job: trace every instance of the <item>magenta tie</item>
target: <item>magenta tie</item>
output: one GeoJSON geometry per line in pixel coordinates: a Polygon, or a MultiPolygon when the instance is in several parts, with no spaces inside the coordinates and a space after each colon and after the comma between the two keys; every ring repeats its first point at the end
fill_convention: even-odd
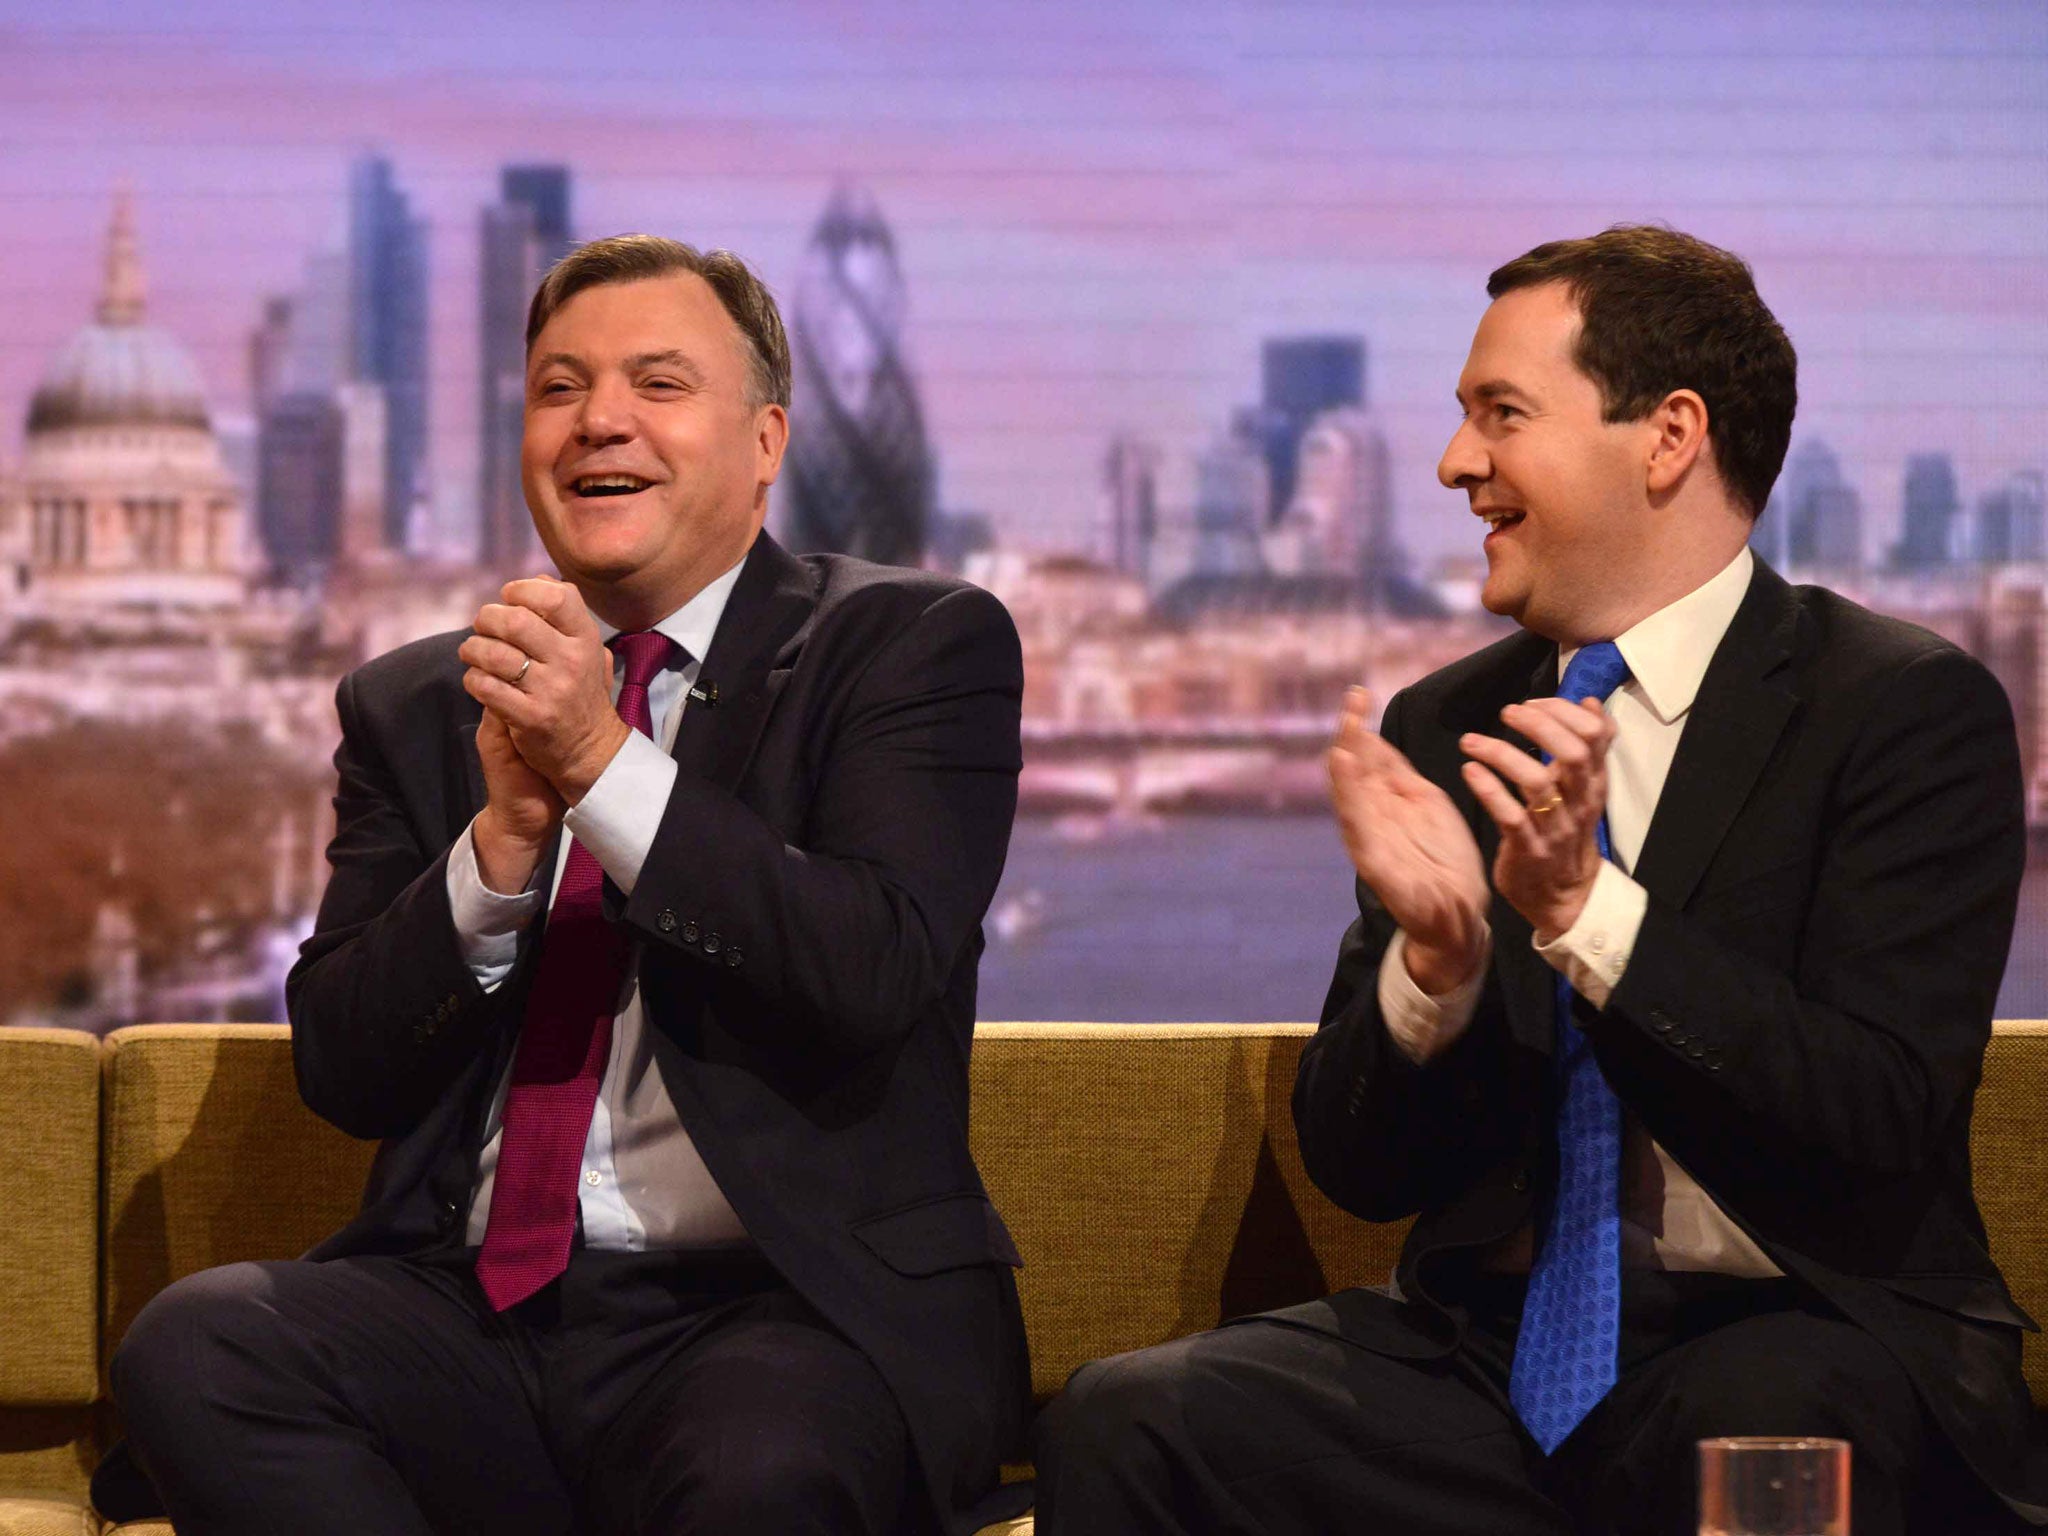
{"type": "MultiPolygon", "coordinates": [[[[604,872],[593,855],[574,839],[550,913],[513,1063],[487,1228],[475,1271],[492,1308],[501,1312],[533,1295],[565,1270],[576,1224],[582,1160],[598,1091],[608,1062],[613,1023],[630,953],[630,940],[602,915],[604,872]]],[[[647,685],[668,662],[675,644],[657,631],[621,633],[611,643],[625,670],[616,705],[620,717],[633,729],[652,736],[647,685]]]]}

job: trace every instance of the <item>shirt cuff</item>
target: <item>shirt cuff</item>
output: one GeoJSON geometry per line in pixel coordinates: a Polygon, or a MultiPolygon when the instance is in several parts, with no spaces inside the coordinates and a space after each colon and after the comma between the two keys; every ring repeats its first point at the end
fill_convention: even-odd
{"type": "Polygon", "coordinates": [[[647,736],[635,730],[578,803],[567,811],[565,821],[570,833],[590,851],[611,881],[630,896],[660,827],[678,771],[676,763],[647,736]]]}
{"type": "Polygon", "coordinates": [[[1446,994],[1433,995],[1422,992],[1405,965],[1405,936],[1397,931],[1383,958],[1378,977],[1378,998],[1382,1018],[1397,1047],[1416,1065],[1424,1064],[1458,1039],[1470,1024],[1482,990],[1491,953],[1491,930],[1485,934],[1479,963],[1472,977],[1446,994]]]}
{"type": "Polygon", "coordinates": [[[542,908],[543,894],[540,871],[524,893],[508,896],[492,891],[483,883],[475,856],[472,826],[465,828],[450,852],[447,863],[447,889],[460,952],[481,987],[488,992],[505,979],[516,961],[518,938],[542,908]]]}
{"type": "Polygon", "coordinates": [[[1611,862],[1603,860],[1582,911],[1572,926],[1556,938],[1533,946],[1546,962],[1564,974],[1574,990],[1598,1008],[1604,1008],[1623,975],[1647,911],[1648,891],[1611,862]]]}

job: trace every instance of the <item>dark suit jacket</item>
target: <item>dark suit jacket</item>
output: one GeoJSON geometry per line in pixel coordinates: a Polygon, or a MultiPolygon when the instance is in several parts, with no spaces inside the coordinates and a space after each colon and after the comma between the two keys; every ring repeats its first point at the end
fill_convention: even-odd
{"type": "MultiPolygon", "coordinates": [[[[956,1529],[1021,1433],[1029,1374],[1011,1267],[1021,1262],[968,1153],[968,1069],[982,916],[999,880],[1015,805],[1022,671],[1016,631],[996,599],[959,581],[832,556],[791,557],[764,534],[749,555],[699,675],[719,696],[685,709],[674,751],[682,769],[631,899],[612,894],[613,915],[644,945],[640,986],[665,1084],[701,1155],[759,1247],[790,1284],[876,1363],[905,1413],[937,1510],[956,1529]]],[[[349,1134],[381,1139],[359,1217],[309,1256],[416,1252],[459,1242],[491,1095],[510,1057],[544,924],[526,934],[513,977],[487,996],[459,953],[446,892],[445,857],[485,798],[474,741],[481,709],[463,692],[455,632],[400,648],[343,679],[332,883],[287,988],[299,1085],[308,1105],[349,1134]]]]}
{"type": "MultiPolygon", "coordinates": [[[[2048,1520],[2016,1493],[2031,1409],[2019,1366],[2019,1330],[2031,1328],[1994,1267],[1971,1186],[1968,1122],[2010,939],[2026,850],[2020,768],[2009,704],[1991,674],[1955,646],[1814,587],[1792,588],[1762,564],[1705,675],[1634,872],[1651,898],[1631,959],[1605,1010],[1578,1003],[1578,1019],[1616,1096],[1773,1261],[1885,1343],[1911,1374],[1933,1415],[1971,1464],[2024,1513],[2048,1520]]],[[[1530,925],[1496,896],[1492,966],[1471,1029],[1440,1057],[1417,1068],[1394,1047],[1377,1008],[1377,969],[1395,926],[1362,886],[1360,919],[1345,936],[1320,1030],[1303,1054],[1293,1106],[1308,1170],[1337,1203],[1370,1220],[1420,1213],[1402,1254],[1397,1283],[1426,1321],[1421,1334],[1380,1341],[1413,1353],[1417,1336],[1448,1349],[1458,1336],[1457,1281],[1477,1252],[1547,1211],[1557,1163],[1552,1053],[1554,971],[1532,951],[1530,925]]],[[[1458,777],[1460,732],[1505,736],[1500,707],[1556,690],[1556,647],[1524,633],[1430,676],[1388,702],[1384,735],[1460,804],[1490,864],[1498,835],[1458,777]]]]}

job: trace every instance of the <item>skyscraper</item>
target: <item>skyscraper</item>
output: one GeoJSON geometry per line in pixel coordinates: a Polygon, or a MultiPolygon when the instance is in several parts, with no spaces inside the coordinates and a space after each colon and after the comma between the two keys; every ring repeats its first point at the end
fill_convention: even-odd
{"type": "Polygon", "coordinates": [[[1103,477],[1107,517],[1105,557],[1115,568],[1144,582],[1151,580],[1152,555],[1159,530],[1159,502],[1158,481],[1163,456],[1157,444],[1131,434],[1120,434],[1113,439],[1104,460],[1103,477]]]}
{"type": "Polygon", "coordinates": [[[791,329],[794,376],[791,440],[785,467],[784,536],[797,551],[839,551],[886,563],[917,564],[923,556],[932,497],[932,466],[917,391],[901,353],[906,294],[894,240],[871,194],[844,185],[835,191],[809,242],[800,275],[791,329]]]}
{"type": "Polygon", "coordinates": [[[1358,580],[1369,606],[1378,606],[1404,564],[1393,537],[1391,464],[1385,435],[1370,413],[1359,407],[1343,407],[1318,414],[1302,434],[1297,451],[1297,474],[1293,499],[1272,530],[1288,538],[1268,540],[1271,549],[1289,546],[1289,559],[1268,558],[1273,569],[1291,574],[1324,574],[1358,580]]]}
{"type": "Polygon", "coordinates": [[[1328,410],[1365,404],[1365,344],[1362,338],[1350,336],[1309,336],[1266,340],[1262,354],[1262,396],[1257,428],[1268,467],[1271,497],[1270,505],[1276,518],[1288,508],[1293,499],[1302,434],[1314,418],[1328,410]]]}
{"type": "Polygon", "coordinates": [[[1977,511],[1976,558],[1987,563],[2036,563],[2048,557],[2048,539],[2044,539],[2044,480],[2041,471],[2016,471],[2000,486],[1980,497],[1977,511]]]}
{"type": "Polygon", "coordinates": [[[263,407],[258,452],[257,496],[262,540],[274,571],[295,585],[313,580],[331,564],[338,550],[342,519],[346,424],[343,409],[331,393],[292,391],[273,398],[263,407]]]}
{"type": "Polygon", "coordinates": [[[1902,535],[1893,552],[1893,564],[1906,570],[1931,570],[1947,565],[1959,554],[1957,547],[1959,501],[1952,462],[1946,453],[1922,453],[1908,457],[1904,481],[1902,535]]]}
{"type": "Polygon", "coordinates": [[[1233,577],[1259,574],[1264,566],[1259,540],[1269,520],[1271,494],[1268,468],[1254,413],[1240,412],[1231,426],[1202,452],[1196,464],[1195,549],[1192,574],[1199,577],[1233,577]]]}
{"type": "Polygon", "coordinates": [[[296,301],[290,295],[273,295],[265,301],[263,319],[251,334],[249,344],[249,375],[251,404],[259,417],[268,404],[282,395],[289,387],[296,301]]]}
{"type": "Polygon", "coordinates": [[[414,509],[426,492],[428,305],[427,225],[412,216],[407,198],[394,185],[390,163],[380,156],[366,156],[351,170],[348,260],[349,377],[382,386],[386,395],[385,540],[390,547],[404,549],[414,509]]]}
{"type": "Polygon", "coordinates": [[[571,247],[569,169],[558,165],[517,165],[501,168],[499,202],[481,211],[480,230],[478,550],[484,565],[507,572],[527,569],[536,542],[518,478],[524,401],[524,325],[532,294],[548,268],[571,247]]]}
{"type": "Polygon", "coordinates": [[[1784,470],[1773,514],[1782,518],[1786,557],[1789,565],[1833,571],[1855,571],[1863,564],[1862,510],[1860,496],[1845,478],[1835,453],[1819,439],[1806,439],[1790,454],[1784,470]]]}

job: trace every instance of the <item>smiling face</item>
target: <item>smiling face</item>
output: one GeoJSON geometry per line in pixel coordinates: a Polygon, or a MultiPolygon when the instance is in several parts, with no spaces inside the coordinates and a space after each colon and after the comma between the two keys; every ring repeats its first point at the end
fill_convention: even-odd
{"type": "Polygon", "coordinates": [[[573,295],[550,318],[529,349],[522,457],[523,489],[542,542],[563,576],[577,585],[594,612],[623,628],[646,627],[673,611],[744,556],[765,521],[767,488],[776,478],[788,430],[782,407],[750,403],[747,342],[707,282],[690,272],[653,278],[591,287],[573,295]]]}
{"type": "Polygon", "coordinates": [[[1646,471],[1660,431],[1657,421],[1605,423],[1600,388],[1572,359],[1581,317],[1564,283],[1511,290],[1492,303],[1480,323],[1456,393],[1465,416],[1438,465],[1442,484],[1467,492],[1472,511],[1486,520],[1484,607],[1565,645],[1615,636],[1656,607],[1670,581],[1660,519],[1651,505],[1646,471]]]}

